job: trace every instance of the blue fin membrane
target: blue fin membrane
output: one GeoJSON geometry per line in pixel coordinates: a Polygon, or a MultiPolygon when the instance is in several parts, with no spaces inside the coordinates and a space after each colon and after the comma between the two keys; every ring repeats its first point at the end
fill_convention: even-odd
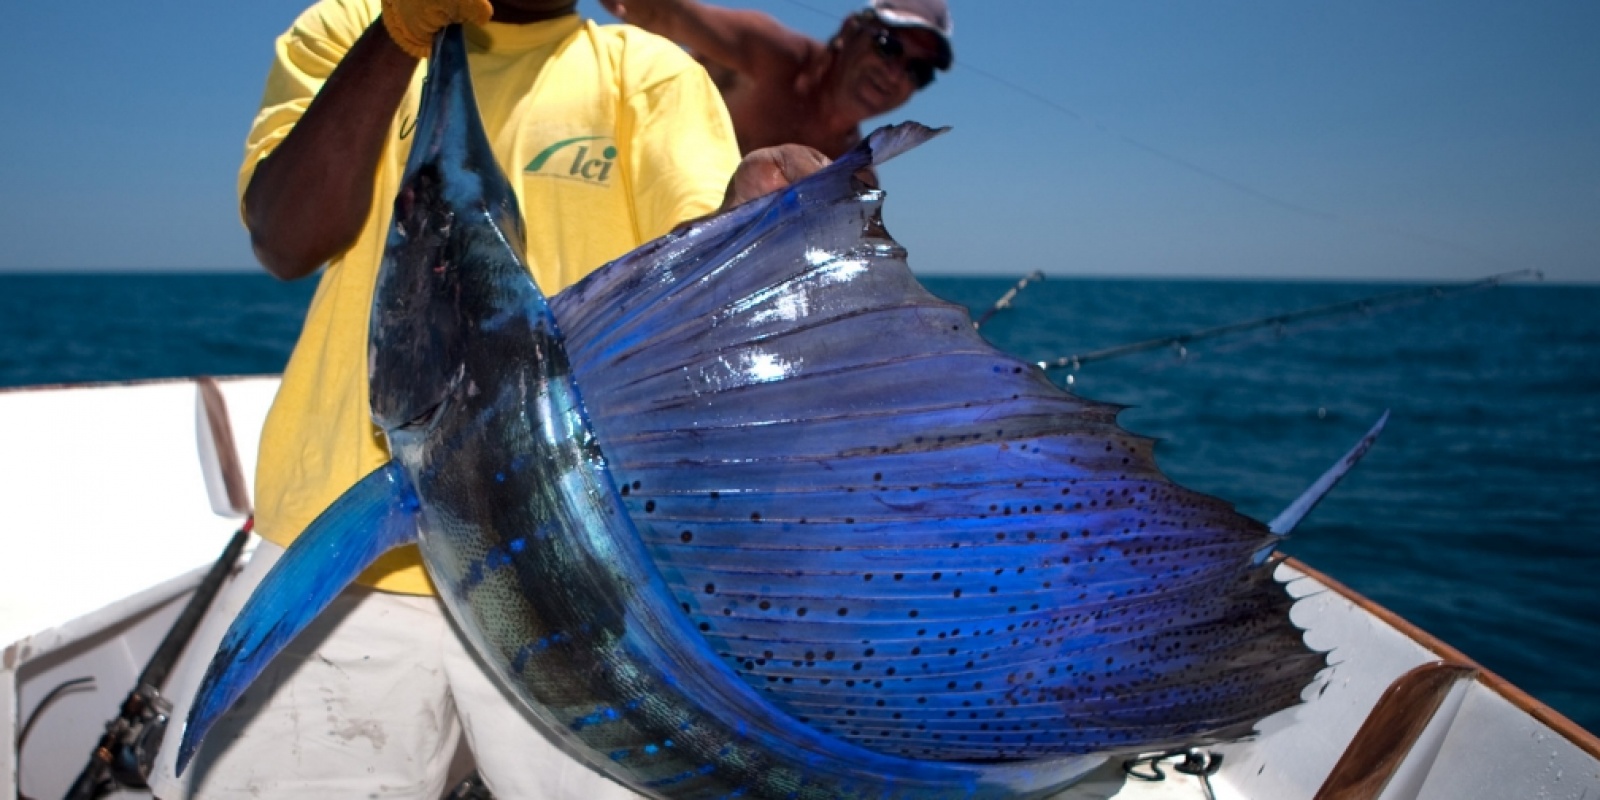
{"type": "Polygon", "coordinates": [[[711,650],[765,699],[818,731],[880,753],[922,760],[992,761],[1160,748],[1240,737],[1264,715],[1294,704],[1324,662],[1287,619],[1291,600],[1270,574],[1277,561],[1252,562],[1278,538],[1222,501],[1175,486],[1159,473],[1149,441],[1118,428],[1115,407],[1078,398],[1051,384],[1037,368],[997,351],[977,335],[965,310],[934,298],[917,283],[879,216],[882,197],[862,170],[939,133],[909,122],[879,131],[829,168],[783,191],[654,242],[598,271],[552,300],[594,431],[650,555],[711,650]]]}
{"type": "Polygon", "coordinates": [[[417,540],[417,500],[406,476],[392,461],[358,482],[315,520],[265,576],[226,633],[196,695],[185,727],[176,764],[178,774],[184,771],[206,733],[280,651],[359,574],[385,551],[417,540]]]}
{"type": "Polygon", "coordinates": [[[751,797],[832,800],[847,798],[1026,798],[1047,796],[1104,760],[1096,756],[1066,756],[1014,764],[974,764],[909,760],[872,752],[819,732],[774,707],[720,661],[680,609],[642,542],[589,428],[555,319],[528,273],[516,233],[508,229],[511,191],[476,123],[462,34],[452,26],[436,40],[410,160],[395,203],[395,221],[376,284],[371,321],[371,407],[420,500],[419,545],[441,599],[474,650],[552,742],[607,775],[650,796],[681,798],[751,797]]]}
{"type": "Polygon", "coordinates": [[[1375,443],[1387,424],[1391,412],[1386,410],[1364,436],[1341,458],[1268,524],[1269,530],[1281,536],[1287,536],[1360,461],[1375,443]]]}

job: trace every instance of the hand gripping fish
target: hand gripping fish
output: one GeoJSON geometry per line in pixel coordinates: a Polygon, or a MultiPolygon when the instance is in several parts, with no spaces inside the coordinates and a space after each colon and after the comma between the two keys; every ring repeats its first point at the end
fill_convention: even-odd
{"type": "Polygon", "coordinates": [[[395,457],[330,506],[287,551],[230,628],[196,698],[178,755],[182,770],[209,728],[281,648],[379,553],[416,540],[446,606],[474,647],[552,740],[611,778],[649,796],[681,798],[1024,798],[1049,796],[1110,756],[1239,738],[1265,715],[1294,704],[1325,662],[1287,619],[1291,598],[1272,577],[1274,534],[1218,500],[1176,487],[1156,470],[1150,442],[1118,428],[1115,408],[1074,397],[977,336],[964,310],[933,298],[917,284],[880,219],[881,194],[861,172],[938,133],[913,123],[880,130],[831,166],[783,191],[663,237],[604,267],[547,304],[524,265],[522,215],[477,120],[460,32],[451,28],[437,42],[371,315],[371,407],[395,457]]]}

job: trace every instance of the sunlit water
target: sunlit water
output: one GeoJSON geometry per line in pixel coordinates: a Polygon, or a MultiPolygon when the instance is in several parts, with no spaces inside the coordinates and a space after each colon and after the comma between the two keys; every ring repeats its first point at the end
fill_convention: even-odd
{"type": "MultiPolygon", "coordinates": [[[[1084,366],[1073,375],[1074,392],[1130,407],[1119,417],[1126,428],[1160,439],[1157,459],[1175,481],[1228,499],[1249,515],[1269,519],[1349,447],[1386,408],[1393,413],[1387,432],[1359,468],[1308,518],[1285,549],[1457,647],[1592,731],[1600,731],[1600,502],[1600,311],[1600,289],[1526,285],[1462,294],[1390,311],[1196,343],[1182,359],[1171,348],[1084,366]]],[[[282,284],[257,275],[177,275],[173,276],[0,276],[0,386],[276,372],[285,364],[314,284],[282,284]]],[[[1393,285],[1052,279],[1031,285],[983,328],[995,344],[1031,362],[1392,291],[1393,285]]],[[[982,312],[1011,285],[1011,279],[928,278],[933,292],[982,312]]]]}

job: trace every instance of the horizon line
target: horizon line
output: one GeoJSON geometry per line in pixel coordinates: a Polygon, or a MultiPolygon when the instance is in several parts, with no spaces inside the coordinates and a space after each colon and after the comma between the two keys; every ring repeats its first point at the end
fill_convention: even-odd
{"type": "MultiPolygon", "coordinates": [[[[1458,277],[1428,276],[1327,275],[1312,273],[1263,275],[1253,274],[1149,272],[1104,273],[1089,272],[1044,273],[1045,278],[1070,281],[1089,280],[1171,281],[1184,282],[1386,284],[1466,283],[1482,280],[1485,276],[1458,277]]],[[[117,268],[93,267],[20,268],[0,267],[0,277],[101,276],[105,277],[190,275],[195,276],[252,275],[287,284],[308,284],[310,276],[292,281],[279,281],[258,267],[172,267],[168,268],[134,267],[117,268]]],[[[1015,280],[1029,273],[983,273],[912,269],[916,278],[999,280],[1015,280]]],[[[1538,278],[1505,281],[1504,286],[1600,286],[1600,278],[1553,278],[1546,274],[1538,278]]]]}

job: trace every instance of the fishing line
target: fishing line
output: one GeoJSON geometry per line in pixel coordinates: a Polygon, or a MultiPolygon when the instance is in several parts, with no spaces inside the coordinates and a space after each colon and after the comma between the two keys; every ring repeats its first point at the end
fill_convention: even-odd
{"type": "Polygon", "coordinates": [[[1013,299],[1031,282],[1044,280],[1046,275],[1040,270],[1036,270],[1024,277],[1002,296],[972,324],[975,329],[979,328],[997,312],[1010,307],[1013,299]]]}
{"type": "Polygon", "coordinates": [[[1390,305],[1354,311],[1344,314],[1332,314],[1322,318],[1297,322],[1291,325],[1271,326],[1241,335],[1237,340],[1213,345],[1202,352],[1183,349],[1173,360],[1160,360],[1143,367],[1143,373],[1160,372],[1202,360],[1209,356],[1224,355],[1253,347],[1280,342],[1292,335],[1300,335],[1336,329],[1352,321],[1347,317],[1362,316],[1368,318],[1424,304],[1438,298],[1420,297],[1412,300],[1399,300],[1390,305]]]}
{"type": "MultiPolygon", "coordinates": [[[[1261,202],[1287,212],[1328,223],[1390,235],[1477,259],[1498,266],[1508,266],[1508,262],[1454,241],[1379,222],[1350,217],[1286,200],[1173,153],[1163,150],[1120,131],[1091,116],[1016,82],[978,67],[964,57],[950,68],[970,73],[1003,87],[1087,126],[1114,140],[1261,202]]],[[[800,0],[781,0],[785,3],[824,17],[841,18],[842,14],[829,12],[800,0]]]]}
{"type": "Polygon", "coordinates": [[[37,703],[21,728],[16,744],[16,751],[20,753],[27,741],[28,737],[42,713],[56,699],[64,693],[75,690],[81,687],[92,687],[95,682],[94,676],[85,676],[64,681],[53,688],[37,703]]]}
{"type": "MultiPolygon", "coordinates": [[[[1538,270],[1526,269],[1489,276],[1464,284],[1440,284],[1392,292],[1172,335],[1158,337],[1035,363],[1044,370],[1067,368],[1075,372],[1085,364],[1111,360],[1157,349],[1171,348],[1182,357],[1188,357],[1188,346],[1195,342],[1272,327],[1284,332],[1291,326],[1312,319],[1357,313],[1373,314],[1480,289],[1491,288],[1508,281],[1524,277],[1543,279],[1538,270]]],[[[1068,382],[1073,382],[1069,373],[1068,382]]]]}
{"type": "MultiPolygon", "coordinates": [[[[23,772],[21,758],[30,733],[45,710],[62,694],[82,688],[94,689],[95,679],[92,675],[67,680],[52,688],[36,705],[22,726],[16,741],[14,750],[16,759],[15,765],[17,781],[20,787],[23,772]]],[[[19,800],[32,800],[27,796],[22,794],[19,788],[18,795],[19,800]]]]}

